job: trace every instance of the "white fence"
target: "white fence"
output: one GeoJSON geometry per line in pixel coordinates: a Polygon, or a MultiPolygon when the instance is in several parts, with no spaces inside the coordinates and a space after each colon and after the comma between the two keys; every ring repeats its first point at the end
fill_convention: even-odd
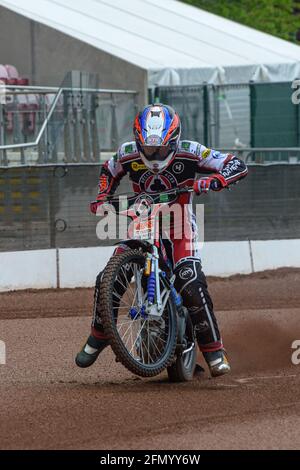
{"type": "MultiPolygon", "coordinates": [[[[78,248],[29,251],[7,252],[0,253],[0,291],[27,289],[62,288],[90,287],[94,285],[96,275],[104,268],[115,247],[92,247],[90,248],[78,248]]],[[[250,241],[228,242],[206,242],[202,251],[202,259],[204,272],[208,275],[225,277],[236,274],[247,274],[254,272],[283,267],[300,267],[300,240],[285,240],[250,241]]]]}

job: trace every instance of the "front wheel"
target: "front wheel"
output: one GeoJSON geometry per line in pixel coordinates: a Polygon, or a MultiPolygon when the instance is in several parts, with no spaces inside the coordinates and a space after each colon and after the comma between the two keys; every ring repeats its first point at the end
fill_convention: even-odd
{"type": "Polygon", "coordinates": [[[177,319],[176,308],[170,295],[161,317],[154,317],[147,314],[145,303],[147,296],[147,279],[144,275],[145,257],[142,251],[129,249],[123,253],[115,255],[109,261],[103,273],[99,298],[99,304],[104,330],[109,339],[110,344],[118,360],[129,370],[135,374],[144,377],[149,377],[158,375],[173,362],[177,339],[177,319]]]}

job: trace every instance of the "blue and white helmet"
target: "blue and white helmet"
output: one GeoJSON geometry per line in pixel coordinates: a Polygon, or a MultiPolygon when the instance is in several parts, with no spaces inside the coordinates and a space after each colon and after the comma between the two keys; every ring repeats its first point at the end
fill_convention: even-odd
{"type": "Polygon", "coordinates": [[[178,115],[172,107],[160,104],[146,106],[136,117],[133,130],[138,150],[145,165],[152,171],[156,173],[163,171],[171,163],[175,156],[178,147],[181,131],[181,123],[178,115]]]}

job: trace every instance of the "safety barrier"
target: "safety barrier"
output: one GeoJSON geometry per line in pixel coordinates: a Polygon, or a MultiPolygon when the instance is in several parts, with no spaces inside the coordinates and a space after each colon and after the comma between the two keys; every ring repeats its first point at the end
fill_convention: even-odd
{"type": "MultiPolygon", "coordinates": [[[[113,239],[99,241],[96,234],[96,226],[100,219],[89,213],[89,203],[96,197],[99,165],[88,164],[41,167],[0,169],[0,252],[66,248],[80,248],[99,245],[112,245],[119,240],[113,239]]],[[[195,205],[204,203],[205,221],[205,238],[207,242],[224,241],[296,239],[300,238],[300,215],[299,211],[300,189],[300,164],[255,165],[249,164],[249,177],[236,186],[232,186],[230,191],[224,191],[194,198],[195,205]]],[[[120,194],[132,194],[132,188],[128,178],[124,178],[118,190],[120,194]]]]}
{"type": "MultiPolygon", "coordinates": [[[[115,247],[109,247],[98,247],[24,251],[0,253],[0,291],[7,291],[27,289],[62,288],[93,287],[96,275],[104,268],[115,247]]],[[[245,274],[283,267],[300,267],[300,239],[293,239],[289,240],[242,241],[232,242],[205,242],[202,252],[202,261],[204,270],[207,275],[225,277],[236,274],[245,274]]]]}

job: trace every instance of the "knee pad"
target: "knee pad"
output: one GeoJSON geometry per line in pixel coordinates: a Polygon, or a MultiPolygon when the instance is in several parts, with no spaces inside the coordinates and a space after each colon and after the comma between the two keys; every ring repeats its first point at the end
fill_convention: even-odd
{"type": "Polygon", "coordinates": [[[200,259],[194,258],[186,258],[175,267],[174,274],[176,275],[176,279],[174,285],[178,292],[184,295],[184,294],[191,295],[195,294],[197,290],[197,286],[200,286],[207,290],[207,285],[206,278],[202,270],[202,267],[200,259]]]}
{"type": "Polygon", "coordinates": [[[200,260],[194,259],[187,259],[177,266],[174,272],[176,276],[175,287],[182,296],[184,305],[188,310],[193,324],[203,330],[211,328],[207,321],[207,314],[209,311],[213,316],[213,303],[208,291],[206,278],[203,272],[200,260]]]}

